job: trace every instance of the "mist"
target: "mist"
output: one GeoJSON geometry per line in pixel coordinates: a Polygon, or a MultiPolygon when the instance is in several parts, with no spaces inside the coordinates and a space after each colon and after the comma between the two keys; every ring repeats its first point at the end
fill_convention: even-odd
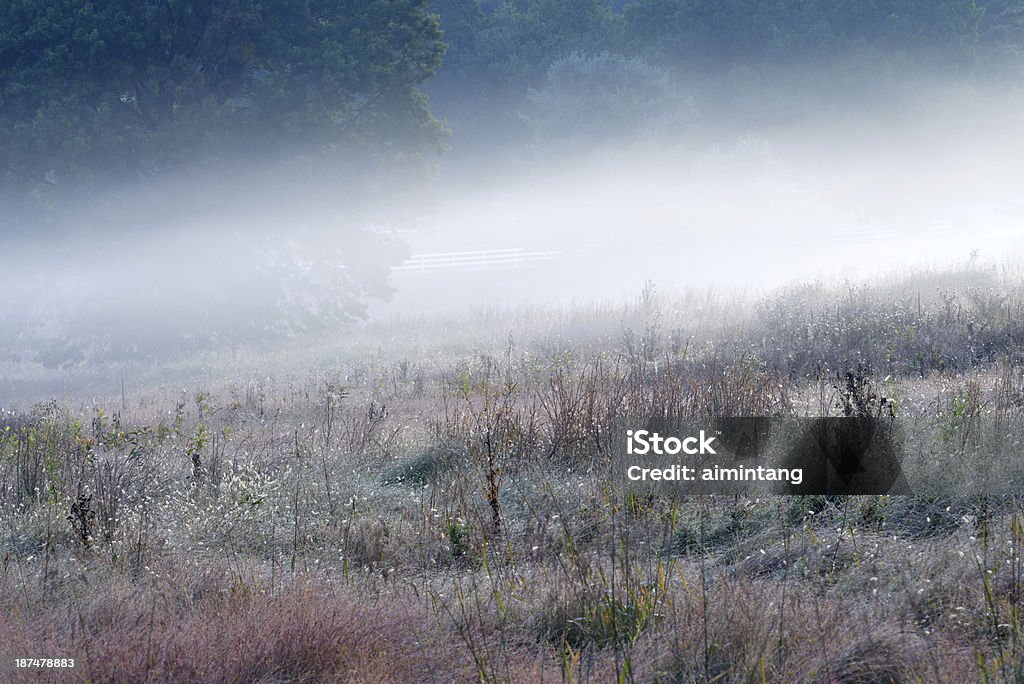
{"type": "Polygon", "coordinates": [[[432,302],[422,291],[432,283],[426,274],[401,274],[394,304],[373,309],[380,314],[432,306],[450,311],[495,303],[583,301],[593,297],[616,299],[637,293],[648,279],[670,288],[704,287],[761,291],[803,279],[864,279],[894,270],[941,266],[969,260],[992,263],[1012,258],[1024,235],[1024,194],[1019,190],[1021,122],[1013,98],[995,89],[960,93],[961,102],[943,103],[932,94],[874,107],[870,118],[807,112],[792,124],[732,129],[715,125],[717,112],[702,113],[709,123],[697,132],[609,146],[508,168],[506,161],[473,160],[471,178],[438,185],[436,208],[410,240],[414,253],[517,248],[557,253],[518,276],[515,272],[480,274],[464,268],[463,287],[454,282],[432,302]]]}
{"type": "MultiPolygon", "coordinates": [[[[272,307],[283,307],[285,315],[334,323],[417,314],[466,312],[491,306],[540,305],[633,297],[649,280],[661,287],[761,291],[803,280],[865,279],[887,272],[963,262],[1001,263],[1019,251],[1024,223],[1024,196],[1019,189],[1022,130],[1017,95],[994,88],[928,84],[895,101],[863,103],[843,111],[803,112],[793,120],[735,127],[719,111],[701,110],[687,128],[580,142],[568,152],[533,144],[517,155],[454,147],[423,184],[409,183],[407,170],[363,168],[340,161],[300,176],[277,160],[180,173],[147,183],[110,184],[93,193],[92,201],[66,207],[53,227],[8,239],[0,272],[6,297],[5,317],[20,327],[15,338],[46,342],[77,330],[122,329],[136,350],[158,338],[186,346],[213,317],[247,331],[239,340],[258,343],[263,336],[299,334],[314,323],[277,326],[272,307]],[[418,256],[482,253],[468,262],[416,270],[418,256]],[[493,257],[513,248],[535,256],[507,263],[493,257]],[[325,202],[340,178],[346,194],[325,202]],[[213,302],[197,316],[196,301],[213,302]]],[[[218,323],[212,342],[233,337],[218,323]]]]}
{"type": "MultiPolygon", "coordinates": [[[[382,98],[350,82],[348,101],[299,78],[297,90],[320,99],[288,111],[254,107],[266,83],[260,70],[225,76],[220,113],[175,114],[145,81],[114,94],[127,119],[114,123],[101,116],[82,134],[87,143],[34,143],[12,133],[4,189],[6,246],[0,255],[5,360],[57,368],[131,360],[153,362],[195,352],[293,341],[309,334],[343,333],[354,324],[409,316],[454,315],[486,308],[626,300],[651,283],[665,290],[693,288],[756,294],[796,282],[870,279],[889,272],[962,264],[1004,264],[1020,251],[1024,211],[1020,182],[1024,126],[1016,66],[984,32],[970,58],[943,44],[894,46],[840,42],[828,50],[798,40],[768,49],[779,36],[750,35],[745,49],[729,47],[730,26],[712,43],[629,43],[621,34],[587,50],[570,43],[542,51],[503,73],[457,40],[462,29],[442,2],[439,34],[424,30],[424,59],[406,77],[404,95],[382,98]]],[[[599,20],[626,32],[643,32],[644,3],[599,20]]],[[[511,16],[486,8],[472,19],[481,41],[511,16]]],[[[545,32],[558,23],[537,7],[526,13],[545,32]]],[[[195,88],[208,86],[191,71],[180,77],[195,88]]],[[[179,109],[196,106],[183,89],[179,109]]]]}
{"type": "Polygon", "coordinates": [[[10,242],[3,256],[2,287],[10,296],[6,314],[24,325],[23,337],[45,339],[65,334],[62,323],[70,309],[77,316],[73,331],[122,326],[136,349],[157,337],[185,345],[213,318],[232,319],[232,325],[251,329],[244,342],[259,342],[262,335],[302,333],[303,324],[277,329],[267,307],[339,323],[365,317],[468,311],[485,307],[625,299],[651,282],[665,289],[706,288],[757,292],[804,280],[864,279],[881,273],[968,261],[1002,262],[1019,252],[1024,224],[1024,196],[1020,192],[1022,126],[1014,108],[1016,96],[973,89],[947,104],[934,94],[871,107],[869,119],[807,113],[791,125],[732,128],[717,125],[718,112],[700,112],[700,129],[588,145],[568,155],[534,149],[516,159],[488,157],[487,147],[453,150],[454,164],[439,166],[425,192],[407,193],[384,171],[369,181],[354,168],[332,168],[332,178],[358,178],[367,191],[357,200],[315,203],[266,168],[226,167],[212,173],[181,176],[145,185],[103,187],[104,201],[117,206],[113,221],[76,233],[90,207],[66,209],[65,226],[10,242]],[[484,252],[476,262],[424,269],[393,268],[412,256],[484,252]],[[515,249],[543,255],[509,264],[487,262],[487,252],[515,249]],[[196,301],[213,302],[197,318],[196,301]]]}

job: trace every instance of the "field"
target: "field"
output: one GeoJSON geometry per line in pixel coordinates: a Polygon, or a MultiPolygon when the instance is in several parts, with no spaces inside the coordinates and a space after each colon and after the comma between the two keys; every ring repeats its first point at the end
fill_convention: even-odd
{"type": "MultiPolygon", "coordinates": [[[[928,453],[944,454],[967,467],[989,447],[988,425],[1004,425],[1001,439],[1015,445],[1024,433],[1005,429],[1024,420],[1024,281],[1014,268],[970,265],[903,274],[868,284],[805,284],[765,294],[661,293],[651,284],[629,303],[481,312],[455,320],[376,322],[275,350],[252,350],[131,370],[119,392],[109,386],[121,370],[64,371],[59,397],[0,414],[0,653],[76,660],[65,674],[14,673],[14,681],[232,682],[335,681],[994,682],[1024,679],[1024,622],[1022,610],[1024,497],[954,492],[941,496],[712,496],[677,500],[621,494],[608,470],[617,420],[651,416],[835,416],[859,401],[875,408],[883,398],[897,416],[916,416],[930,427],[928,453]],[[87,398],[102,377],[110,397],[87,398]]],[[[37,369],[10,369],[10,388],[50,387],[56,376],[37,369]]]]}

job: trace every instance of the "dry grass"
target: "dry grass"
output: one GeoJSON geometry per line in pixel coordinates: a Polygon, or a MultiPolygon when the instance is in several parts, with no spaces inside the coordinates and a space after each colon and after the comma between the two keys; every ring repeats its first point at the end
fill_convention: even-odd
{"type": "Polygon", "coordinates": [[[904,413],[922,416],[930,443],[968,465],[983,443],[981,416],[1012,432],[1024,413],[1024,372],[1017,342],[1022,290],[1018,282],[989,273],[954,273],[879,286],[862,297],[826,289],[794,290],[754,304],[694,297],[671,302],[649,291],[627,308],[490,315],[445,347],[438,341],[321,365],[307,376],[225,381],[179,392],[158,389],[88,404],[48,403],[0,418],[0,653],[75,657],[79,679],[95,681],[519,681],[834,682],[999,681],[1024,676],[1020,617],[1024,510],[1019,497],[776,497],[708,497],[679,501],[618,495],[607,470],[617,422],[635,416],[814,415],[842,411],[841,369],[871,368],[871,382],[904,413]]]}
{"type": "Polygon", "coordinates": [[[0,627],[5,650],[17,653],[73,653],[80,661],[76,674],[91,681],[244,682],[315,681],[445,681],[471,677],[472,662],[437,627],[424,604],[403,596],[370,596],[325,583],[304,583],[279,589],[273,595],[252,589],[236,577],[229,591],[197,599],[193,597],[206,587],[193,587],[192,595],[180,593],[182,577],[169,581],[148,582],[140,586],[124,586],[115,579],[96,594],[81,598],[68,613],[40,609],[39,604],[21,604],[0,627]]]}

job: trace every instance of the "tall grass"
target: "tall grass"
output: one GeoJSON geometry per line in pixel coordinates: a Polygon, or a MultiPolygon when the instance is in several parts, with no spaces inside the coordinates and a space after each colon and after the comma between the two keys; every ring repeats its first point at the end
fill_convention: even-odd
{"type": "Polygon", "coordinates": [[[674,301],[648,289],[631,305],[499,314],[466,325],[461,338],[323,364],[306,376],[232,380],[172,392],[158,388],[94,403],[50,402],[0,418],[0,654],[74,656],[80,665],[72,675],[90,681],[564,681],[791,682],[1014,681],[1021,676],[1021,501],[1019,497],[705,497],[679,501],[620,493],[608,472],[618,423],[641,416],[842,415],[866,410],[921,417],[929,452],[951,454],[968,469],[992,440],[1020,440],[1024,406],[1020,282],[988,272],[962,271],[856,288],[802,287],[747,302],[691,294],[674,301]]]}

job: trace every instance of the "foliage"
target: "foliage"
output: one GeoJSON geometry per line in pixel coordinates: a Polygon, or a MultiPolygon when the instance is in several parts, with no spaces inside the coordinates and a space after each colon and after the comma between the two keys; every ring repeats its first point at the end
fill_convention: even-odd
{"type": "Polygon", "coordinates": [[[758,0],[732,0],[712,4],[683,0],[639,0],[626,8],[627,31],[633,44],[646,53],[676,62],[726,68],[740,62],[766,58],[787,61],[810,57],[828,57],[854,47],[871,46],[888,54],[916,53],[918,62],[938,59],[945,65],[971,59],[982,11],[972,2],[899,2],[895,0],[874,3],[848,2],[831,3],[799,2],[766,3],[758,0]]]}
{"type": "MultiPolygon", "coordinates": [[[[879,2],[764,2],[760,0],[725,0],[717,3],[694,0],[604,0],[479,2],[474,0],[434,0],[430,7],[438,13],[450,52],[428,87],[434,108],[444,113],[458,135],[470,141],[507,141],[511,148],[538,132],[537,93],[551,90],[551,72],[574,60],[603,64],[611,89],[625,70],[609,64],[604,54],[620,55],[625,64],[637,59],[664,71],[671,86],[695,97],[698,108],[725,107],[733,115],[761,121],[777,112],[796,116],[806,105],[799,96],[809,90],[824,94],[815,104],[842,99],[841,109],[865,104],[860,95],[891,96],[905,91],[906,82],[921,76],[988,77],[1020,81],[1019,55],[1024,47],[1020,0],[994,0],[980,7],[972,0],[937,2],[886,0],[879,2]],[[525,113],[528,125],[519,120],[518,113],[525,113]]],[[[643,94],[621,91],[623,101],[636,94],[640,101],[614,111],[639,117],[626,123],[626,131],[645,125],[647,112],[643,94]]],[[[665,111],[691,112],[685,99],[668,98],[665,111]]],[[[609,105],[599,94],[589,102],[599,112],[609,105]]],[[[651,83],[650,75],[636,74],[642,83],[651,83]]],[[[615,130],[611,123],[600,132],[615,130]]]]}
{"type": "Polygon", "coordinates": [[[557,60],[550,66],[543,87],[528,90],[528,117],[539,140],[546,145],[573,144],[593,145],[612,139],[678,132],[691,122],[696,113],[691,99],[678,94],[665,70],[651,65],[637,57],[630,58],[605,52],[594,56],[573,53],[557,60]]]}
{"type": "Polygon", "coordinates": [[[263,3],[252,0],[172,0],[153,2],[62,0],[52,3],[6,0],[0,4],[0,228],[13,238],[49,237],[46,254],[26,256],[49,264],[40,279],[50,283],[68,274],[76,284],[64,297],[45,298],[57,287],[14,294],[38,304],[18,310],[11,304],[0,311],[10,335],[28,333],[41,363],[58,367],[91,358],[162,356],[169,349],[232,345],[332,326],[364,315],[367,298],[388,296],[389,266],[402,259],[402,248],[369,228],[399,221],[404,199],[418,199],[445,132],[417,87],[439,67],[444,48],[436,16],[426,11],[425,0],[327,2],[312,0],[263,3]],[[374,209],[386,192],[387,212],[374,209]],[[57,335],[36,337],[41,328],[57,335]]]}
{"type": "Polygon", "coordinates": [[[172,0],[156,3],[115,2],[98,4],[81,0],[62,0],[44,4],[15,0],[0,4],[0,149],[4,150],[5,183],[26,182],[50,187],[91,186],[99,178],[136,177],[230,157],[275,157],[287,146],[308,146],[335,151],[341,146],[390,145],[404,150],[436,147],[439,131],[415,88],[439,66],[443,49],[436,20],[418,0],[332,3],[304,0],[266,4],[244,0],[172,0]]]}

